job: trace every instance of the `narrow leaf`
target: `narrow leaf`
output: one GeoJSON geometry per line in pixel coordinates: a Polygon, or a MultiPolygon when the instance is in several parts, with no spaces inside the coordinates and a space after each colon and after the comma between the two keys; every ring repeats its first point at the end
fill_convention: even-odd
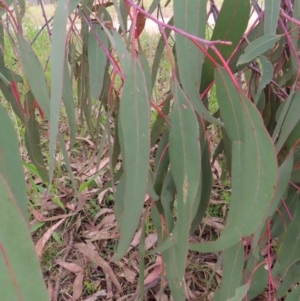
{"type": "Polygon", "coordinates": [[[47,183],[49,183],[48,172],[47,168],[46,168],[41,149],[40,142],[40,138],[38,124],[32,115],[27,121],[25,127],[26,125],[25,132],[25,144],[30,158],[32,162],[36,167],[42,180],[47,183]]]}
{"type": "MultiPolygon", "coordinates": [[[[92,98],[97,99],[99,98],[104,80],[104,76],[105,72],[107,58],[102,47],[108,48],[108,40],[107,36],[105,32],[100,24],[93,24],[93,30],[90,30],[88,37],[88,53],[89,71],[89,75],[91,95],[92,98]]],[[[105,20],[110,19],[109,15],[105,9],[101,5],[99,11],[98,15],[103,14],[102,19],[105,15],[105,20]]]]}
{"type": "Polygon", "coordinates": [[[51,46],[51,54],[50,58],[51,70],[51,88],[50,111],[49,151],[49,179],[51,183],[53,175],[56,144],[57,137],[58,133],[58,128],[60,112],[61,101],[62,99],[63,89],[65,58],[65,48],[67,33],[67,29],[66,29],[69,11],[69,0],[58,0],[57,5],[54,16],[51,46]]]}
{"type": "Polygon", "coordinates": [[[273,75],[273,68],[272,64],[268,61],[266,57],[262,56],[261,55],[259,59],[261,66],[261,77],[258,89],[254,99],[254,103],[257,105],[259,101],[261,94],[266,86],[271,82],[273,75]]]}
{"type": "Polygon", "coordinates": [[[126,79],[122,92],[120,103],[119,118],[119,130],[122,136],[121,149],[122,154],[125,174],[124,182],[123,209],[120,225],[120,239],[116,255],[114,256],[114,260],[119,260],[126,252],[139,222],[139,218],[143,208],[144,199],[147,189],[147,183],[149,159],[150,139],[149,104],[150,102],[147,87],[146,77],[139,61],[136,57],[131,58],[127,51],[121,43],[116,43],[119,47],[118,52],[126,79]]]}
{"type": "MultiPolygon", "coordinates": [[[[0,123],[1,127],[0,134],[0,174],[6,181],[9,188],[10,192],[13,196],[19,211],[22,213],[24,220],[28,221],[28,208],[26,192],[26,187],[25,183],[23,170],[19,152],[19,145],[17,137],[15,131],[14,127],[4,108],[0,104],[0,123]]],[[[3,226],[3,230],[4,229],[9,226],[3,226]]],[[[2,206],[0,210],[2,213],[2,206]]],[[[2,196],[6,196],[3,193],[2,196]]],[[[3,209],[4,211],[9,209],[3,209]]]]}
{"type": "Polygon", "coordinates": [[[177,230],[177,238],[179,243],[176,247],[177,266],[179,279],[183,277],[185,269],[186,257],[188,249],[188,242],[190,226],[194,217],[194,203],[200,201],[196,197],[201,181],[201,152],[200,147],[198,122],[192,106],[183,93],[178,83],[175,83],[174,105],[174,109],[171,116],[170,146],[169,147],[171,170],[173,178],[177,191],[177,200],[178,210],[176,226],[177,230]]]}
{"type": "MultiPolygon", "coordinates": [[[[175,34],[176,44],[176,53],[180,82],[187,97],[198,114],[209,122],[222,125],[220,121],[211,116],[205,107],[200,97],[199,92],[202,73],[203,58],[204,54],[187,38],[179,34],[175,34]]],[[[196,1],[174,1],[173,5],[174,9],[174,25],[189,33],[199,37],[205,38],[206,22],[206,12],[207,0],[198,0],[196,1]]]]}
{"type": "Polygon", "coordinates": [[[275,0],[271,1],[266,1],[265,4],[264,24],[264,35],[275,35],[276,31],[277,24],[279,15],[280,5],[281,1],[279,0],[275,0]]]}
{"type": "Polygon", "coordinates": [[[263,36],[258,38],[250,43],[245,49],[245,53],[241,55],[237,63],[237,65],[241,65],[241,64],[250,62],[274,46],[277,41],[281,38],[281,35],[266,35],[268,36],[263,36]]]}
{"type": "MultiPolygon", "coordinates": [[[[26,190],[23,184],[24,178],[20,183],[16,177],[13,187],[6,180],[7,176],[1,173],[0,178],[0,205],[1,203],[0,217],[0,288],[2,300],[16,300],[20,301],[27,300],[34,300],[45,301],[49,300],[46,290],[41,271],[28,228],[27,221],[27,216],[21,211],[20,202],[9,188],[11,186],[18,190],[19,197],[26,200],[26,190]]],[[[18,145],[11,145],[11,151],[18,150],[18,145]]],[[[8,143],[15,136],[10,136],[6,143],[8,143]]],[[[11,166],[11,169],[17,170],[16,166],[11,166]]],[[[8,163],[12,164],[13,160],[9,160],[8,163]]],[[[21,166],[18,158],[18,165],[21,166]]],[[[22,169],[21,171],[19,175],[22,175],[22,169]]]]}
{"type": "MultiPolygon", "coordinates": [[[[276,144],[276,151],[279,152],[286,141],[288,137],[299,121],[300,119],[299,110],[300,112],[300,91],[297,91],[293,96],[291,100],[291,104],[290,105],[282,126],[280,133],[279,138],[276,144]]],[[[282,114],[284,113],[283,111],[282,114]]]]}
{"type": "Polygon", "coordinates": [[[210,242],[191,245],[191,249],[200,252],[215,252],[234,245],[242,238],[253,234],[260,224],[264,219],[270,203],[273,199],[277,183],[277,161],[272,142],[265,128],[260,115],[254,106],[233,84],[229,76],[223,68],[217,68],[215,76],[216,80],[217,94],[222,120],[224,121],[225,129],[232,143],[232,195],[226,225],[219,239],[214,242],[210,242]]]}
{"type": "MultiPolygon", "coordinates": [[[[219,14],[215,24],[211,40],[214,41],[218,40],[229,41],[233,44],[229,45],[215,45],[225,60],[229,59],[234,50],[240,42],[247,28],[248,24],[251,6],[250,5],[250,1],[230,0],[224,0],[219,14]]],[[[206,58],[204,62],[202,72],[202,73],[206,75],[202,77],[201,82],[201,87],[200,92],[203,93],[209,85],[210,85],[214,78],[214,68],[211,62],[206,58]]],[[[208,52],[216,62],[220,62],[213,51],[209,50],[208,52]]]]}

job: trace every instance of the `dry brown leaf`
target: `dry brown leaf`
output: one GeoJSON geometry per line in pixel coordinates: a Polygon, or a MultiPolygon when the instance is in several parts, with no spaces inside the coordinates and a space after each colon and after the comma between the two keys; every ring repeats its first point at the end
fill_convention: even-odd
{"type": "Polygon", "coordinates": [[[53,299],[54,287],[52,282],[51,279],[48,279],[47,284],[47,291],[49,299],[50,300],[52,300],[53,299]]]}
{"type": "Polygon", "coordinates": [[[98,203],[101,204],[104,197],[107,192],[108,191],[112,191],[112,189],[110,188],[108,188],[106,189],[99,194],[98,197],[98,203]]]}
{"type": "Polygon", "coordinates": [[[74,274],[79,273],[84,271],[83,268],[78,265],[74,263],[66,262],[61,260],[57,260],[56,263],[63,267],[71,272],[76,273],[74,274]]]}
{"type": "Polygon", "coordinates": [[[92,295],[91,295],[87,298],[82,301],[94,301],[99,300],[98,297],[105,297],[107,295],[105,290],[101,290],[97,292],[92,295]]]}
{"type": "Polygon", "coordinates": [[[102,208],[95,216],[92,223],[95,224],[98,218],[103,215],[107,213],[113,213],[113,210],[108,208],[102,208]]]}
{"type": "Polygon", "coordinates": [[[142,14],[139,10],[137,13],[136,21],[135,36],[136,40],[140,35],[144,29],[146,22],[146,18],[144,14],[142,14]]]}
{"type": "Polygon", "coordinates": [[[157,233],[154,233],[150,234],[146,237],[145,242],[145,249],[148,250],[154,246],[156,244],[157,240],[157,233]]]}
{"type": "Polygon", "coordinates": [[[81,297],[83,289],[83,284],[84,272],[82,271],[77,274],[73,284],[73,294],[72,301],[76,301],[81,297]]]}
{"type": "Polygon", "coordinates": [[[31,211],[36,220],[39,222],[43,221],[45,217],[39,212],[33,209],[32,211],[31,211]]]}
{"type": "Polygon", "coordinates": [[[92,241],[102,240],[113,239],[119,238],[120,236],[119,234],[115,232],[108,231],[105,229],[103,229],[99,231],[86,231],[83,233],[83,237],[90,239],[92,241]]]}
{"type": "Polygon", "coordinates": [[[140,242],[141,237],[142,233],[142,231],[140,228],[135,234],[135,235],[127,251],[128,252],[133,248],[131,247],[136,247],[140,242]]]}
{"type": "Polygon", "coordinates": [[[161,276],[162,270],[162,260],[161,256],[158,256],[157,255],[155,264],[148,268],[147,270],[153,268],[153,269],[150,273],[144,280],[144,284],[145,286],[151,283],[161,276]]]}
{"type": "MultiPolygon", "coordinates": [[[[222,224],[218,221],[211,219],[213,218],[208,219],[210,218],[204,218],[203,217],[202,222],[205,224],[212,227],[213,228],[219,232],[223,230],[224,226],[223,224],[222,224]]],[[[219,219],[220,221],[222,220],[220,219],[219,219]]]]}
{"type": "Polygon", "coordinates": [[[115,215],[114,214],[110,214],[110,215],[105,216],[101,221],[96,227],[98,229],[104,228],[108,229],[106,228],[111,228],[116,226],[116,223],[114,223],[115,219],[115,215]]]}
{"type": "Polygon", "coordinates": [[[113,271],[107,262],[102,258],[100,256],[98,253],[87,245],[83,243],[79,243],[74,245],[74,249],[75,248],[84,255],[97,265],[102,269],[105,275],[109,276],[112,281],[116,287],[118,292],[122,293],[122,288],[118,280],[113,271]]]}
{"type": "Polygon", "coordinates": [[[43,249],[47,241],[48,241],[52,234],[55,230],[57,228],[63,223],[66,218],[64,218],[58,222],[48,229],[40,239],[37,243],[35,247],[36,252],[38,256],[41,256],[42,254],[43,249]]]}
{"type": "Polygon", "coordinates": [[[137,273],[127,267],[124,267],[123,270],[123,274],[125,279],[130,283],[134,283],[137,277],[137,273]]]}
{"type": "Polygon", "coordinates": [[[162,293],[159,292],[154,296],[157,301],[167,301],[169,300],[167,295],[164,293],[160,294],[162,293]]]}

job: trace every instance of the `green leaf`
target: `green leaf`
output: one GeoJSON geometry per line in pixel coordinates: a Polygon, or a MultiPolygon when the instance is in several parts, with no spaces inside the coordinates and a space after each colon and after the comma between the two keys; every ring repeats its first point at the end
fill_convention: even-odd
{"type": "MultiPolygon", "coordinates": [[[[293,167],[293,157],[291,154],[282,164],[279,168],[278,172],[279,172],[278,184],[276,188],[276,192],[275,196],[270,204],[269,208],[268,208],[266,217],[268,217],[272,216],[275,212],[288,187],[293,167]]],[[[253,256],[257,259],[259,258],[259,242],[261,238],[263,229],[265,228],[265,225],[262,223],[256,231],[253,237],[252,246],[252,252],[253,256]]]]}
{"type": "Polygon", "coordinates": [[[245,49],[245,53],[241,55],[237,63],[237,65],[241,65],[241,64],[250,62],[274,46],[277,41],[281,38],[281,35],[266,35],[268,36],[263,36],[258,38],[250,43],[245,49]]]}
{"type": "Polygon", "coordinates": [[[41,149],[40,142],[39,125],[35,119],[33,114],[27,121],[25,125],[25,144],[30,158],[32,162],[36,167],[41,178],[44,182],[49,183],[48,171],[46,167],[41,149]]]}
{"type": "Polygon", "coordinates": [[[300,265],[299,267],[300,261],[296,261],[295,263],[290,266],[285,274],[282,282],[276,293],[276,297],[279,298],[286,294],[292,285],[293,284],[297,284],[300,280],[300,265]]]}
{"type": "MultiPolygon", "coordinates": [[[[232,54],[234,50],[240,42],[247,28],[248,24],[251,6],[250,5],[250,1],[230,0],[224,0],[214,28],[212,36],[211,41],[221,40],[225,41],[229,41],[233,44],[229,45],[216,45],[216,47],[225,60],[229,59],[232,54]]],[[[203,93],[209,85],[210,85],[214,78],[214,68],[211,62],[206,58],[203,66],[202,73],[206,76],[202,76],[201,83],[201,87],[200,92],[203,93]]],[[[208,52],[215,61],[219,63],[219,60],[211,49],[208,52]]]]}
{"type": "MultiPolygon", "coordinates": [[[[119,131],[121,131],[122,140],[121,145],[125,175],[124,184],[125,185],[123,199],[123,210],[120,225],[120,240],[118,246],[117,252],[114,257],[114,260],[118,260],[124,256],[138,225],[140,216],[142,211],[147,188],[147,183],[150,147],[150,131],[149,110],[150,97],[148,94],[146,78],[140,62],[136,57],[131,57],[119,39],[116,43],[119,56],[126,79],[123,88],[120,102],[119,119],[119,131]]],[[[115,38],[118,35],[114,34],[115,38]]]]}
{"type": "MultiPolygon", "coordinates": [[[[24,220],[28,221],[28,212],[26,191],[26,187],[22,165],[19,152],[19,145],[17,137],[15,131],[14,127],[4,108],[0,104],[0,123],[1,127],[0,134],[0,174],[6,181],[11,194],[15,201],[19,211],[23,216],[24,220]]],[[[2,210],[8,210],[7,208],[3,209],[1,205],[1,215],[2,210]]],[[[6,196],[5,195],[3,190],[2,196],[6,196]]],[[[9,226],[7,224],[4,229],[9,226]]],[[[3,183],[0,185],[4,185],[3,183]]]]}
{"type": "Polygon", "coordinates": [[[172,176],[177,190],[177,204],[178,208],[176,225],[177,231],[177,240],[181,242],[176,245],[176,252],[178,276],[181,280],[184,274],[186,263],[186,257],[188,249],[188,242],[190,226],[192,222],[194,215],[193,209],[195,204],[201,202],[196,197],[201,181],[201,155],[198,122],[191,103],[185,96],[178,83],[175,83],[174,106],[171,118],[171,124],[169,152],[172,176]]]}
{"type": "Polygon", "coordinates": [[[300,111],[300,91],[297,91],[292,97],[290,105],[283,123],[282,126],[278,140],[276,144],[276,149],[277,153],[280,151],[284,144],[295,127],[300,120],[299,109],[300,111]]]}
{"type": "Polygon", "coordinates": [[[243,276],[242,272],[244,267],[244,248],[243,243],[239,243],[225,250],[224,262],[223,266],[221,287],[219,291],[217,291],[214,295],[213,301],[220,301],[227,300],[230,298],[234,297],[236,289],[240,289],[239,288],[242,282],[243,276]]]}
{"type": "Polygon", "coordinates": [[[195,251],[202,252],[215,252],[234,245],[243,237],[247,237],[254,233],[257,228],[264,219],[270,203],[273,200],[277,183],[277,161],[272,142],[265,128],[260,115],[254,106],[232,82],[231,79],[225,70],[217,67],[215,75],[218,101],[222,118],[229,138],[232,142],[232,195],[226,225],[220,237],[214,242],[210,242],[191,245],[190,248],[195,251]]]}
{"type": "Polygon", "coordinates": [[[279,247],[277,253],[277,258],[276,263],[272,271],[272,275],[276,277],[278,276],[283,277],[290,266],[294,264],[299,261],[300,247],[300,238],[299,234],[300,222],[300,207],[297,203],[296,211],[292,222],[288,226],[284,235],[279,243],[279,247]]]}
{"type": "Polygon", "coordinates": [[[34,96],[44,113],[46,118],[49,119],[50,117],[50,100],[48,92],[48,89],[45,77],[45,74],[40,62],[29,43],[25,39],[22,34],[18,32],[17,37],[19,45],[19,55],[24,72],[34,96]]]}
{"type": "Polygon", "coordinates": [[[240,301],[244,300],[244,299],[247,294],[247,292],[249,288],[249,284],[246,284],[236,289],[235,296],[232,298],[226,300],[228,301],[240,301]]]}
{"type": "Polygon", "coordinates": [[[258,259],[258,260],[253,256],[249,255],[247,262],[247,266],[246,275],[247,279],[251,278],[249,290],[247,294],[248,300],[252,300],[265,290],[266,287],[268,283],[268,272],[265,268],[265,258],[264,258],[260,255],[258,259]]]}
{"type": "Polygon", "coordinates": [[[20,107],[13,94],[10,86],[6,86],[3,82],[4,81],[0,81],[0,88],[2,92],[4,97],[10,104],[14,112],[20,119],[24,124],[25,122],[25,115],[21,107],[20,107]]]}
{"type": "Polygon", "coordinates": [[[299,285],[298,287],[297,287],[290,293],[289,293],[285,299],[285,301],[299,301],[300,289],[299,285]]]}
{"type": "MultiPolygon", "coordinates": [[[[180,82],[186,95],[196,112],[207,121],[220,125],[223,125],[220,121],[211,116],[205,107],[200,97],[199,92],[201,80],[203,60],[204,55],[193,42],[180,34],[175,34],[176,46],[176,55],[180,80],[180,82]]],[[[174,24],[177,28],[181,28],[184,31],[199,37],[205,38],[206,22],[206,12],[207,0],[199,0],[195,1],[173,1],[174,13],[174,24]]]]}
{"type": "Polygon", "coordinates": [[[81,0],[69,0],[69,15],[75,10],[80,1],[81,0]]]}
{"type": "MultiPolygon", "coordinates": [[[[93,30],[91,29],[88,36],[88,51],[89,73],[90,86],[91,96],[95,99],[99,99],[103,84],[107,58],[105,53],[102,47],[105,47],[108,51],[109,45],[107,36],[105,32],[100,24],[93,24],[93,30]]],[[[105,20],[111,20],[110,16],[106,10],[100,6],[98,15],[102,14],[105,16],[105,20]]]]}
{"type": "Polygon", "coordinates": [[[69,149],[71,149],[73,146],[75,142],[76,127],[75,112],[75,107],[72,88],[72,80],[70,76],[68,65],[67,61],[65,61],[64,77],[63,98],[64,105],[65,107],[68,120],[69,129],[70,141],[70,145],[69,149]]]}
{"type": "Polygon", "coordinates": [[[65,64],[65,48],[67,33],[66,29],[69,11],[69,0],[58,0],[57,5],[54,16],[52,35],[51,42],[51,54],[50,58],[51,70],[51,88],[50,111],[50,115],[49,146],[49,175],[50,183],[52,180],[54,167],[54,163],[56,144],[57,137],[59,130],[58,128],[60,112],[61,102],[63,95],[64,68],[65,64]]]}
{"type": "Polygon", "coordinates": [[[198,122],[200,133],[200,144],[202,148],[202,153],[201,162],[202,160],[201,168],[202,176],[202,182],[199,186],[197,194],[197,198],[199,195],[200,201],[194,208],[195,216],[194,215],[193,220],[190,231],[191,236],[193,233],[200,224],[204,215],[205,215],[208,204],[210,199],[213,180],[210,159],[210,155],[208,142],[205,137],[205,128],[203,124],[202,125],[201,120],[198,122]]]}
{"type": "MultiPolygon", "coordinates": [[[[27,221],[27,216],[20,210],[24,209],[20,205],[20,201],[14,193],[8,188],[13,187],[18,190],[19,197],[26,200],[26,191],[23,183],[24,181],[21,169],[20,174],[21,176],[21,182],[17,182],[19,177],[14,179],[14,187],[5,178],[7,177],[2,173],[0,176],[0,206],[1,204],[0,216],[0,288],[2,300],[10,300],[27,301],[31,300],[48,301],[48,296],[43,279],[41,271],[28,228],[27,221]]],[[[19,157],[15,166],[10,166],[15,172],[19,169],[17,165],[21,166],[19,157]]],[[[18,145],[11,145],[10,152],[18,151],[18,145]]],[[[10,136],[6,143],[7,146],[9,141],[11,141],[16,134],[10,136]]],[[[13,161],[8,161],[11,165],[13,161]]],[[[2,146],[2,141],[0,144],[2,146]]]]}
{"type": "Polygon", "coordinates": [[[175,184],[170,170],[165,177],[161,193],[161,201],[163,209],[164,218],[166,222],[166,226],[169,233],[173,231],[174,224],[172,208],[174,201],[176,190],[175,184]]]}
{"type": "Polygon", "coordinates": [[[265,36],[270,35],[275,35],[276,31],[277,24],[279,15],[280,5],[281,1],[279,0],[275,0],[271,1],[266,1],[265,4],[264,24],[264,34],[265,36]]]}
{"type": "MultiPolygon", "coordinates": [[[[161,60],[163,53],[165,49],[165,40],[162,34],[157,45],[153,61],[151,73],[152,79],[152,87],[154,87],[156,80],[157,75],[161,64],[161,60]]],[[[171,30],[167,28],[166,27],[165,32],[166,38],[168,39],[171,33],[171,30]]],[[[174,17],[172,17],[167,24],[173,26],[174,24],[174,17]]]]}
{"type": "Polygon", "coordinates": [[[261,67],[261,77],[259,85],[254,99],[254,103],[257,105],[259,101],[261,94],[266,86],[271,82],[273,75],[273,65],[268,61],[266,57],[262,56],[260,56],[259,59],[261,67]]]}

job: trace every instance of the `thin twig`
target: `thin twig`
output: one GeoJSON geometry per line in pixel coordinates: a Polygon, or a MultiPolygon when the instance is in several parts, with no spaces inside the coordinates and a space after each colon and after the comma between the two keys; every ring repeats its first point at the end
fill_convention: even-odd
{"type": "Polygon", "coordinates": [[[44,7],[43,1],[41,0],[39,0],[39,3],[41,7],[44,20],[45,20],[45,24],[47,28],[49,39],[51,42],[51,31],[49,25],[49,21],[48,21],[44,7]]]}

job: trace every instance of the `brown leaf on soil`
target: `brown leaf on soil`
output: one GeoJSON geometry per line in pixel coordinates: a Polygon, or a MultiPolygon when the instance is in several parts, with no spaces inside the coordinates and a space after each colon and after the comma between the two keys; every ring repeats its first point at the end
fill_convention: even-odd
{"type": "Polygon", "coordinates": [[[118,292],[122,293],[122,288],[118,280],[113,271],[107,262],[102,258],[100,256],[98,253],[87,245],[83,243],[79,243],[74,245],[74,249],[75,248],[84,255],[97,265],[102,269],[105,275],[108,275],[114,284],[118,292]]]}
{"type": "Polygon", "coordinates": [[[83,284],[84,272],[82,271],[77,274],[73,284],[73,296],[71,300],[74,301],[76,301],[81,297],[83,289],[83,284]]]}
{"type": "Polygon", "coordinates": [[[71,272],[76,273],[74,274],[79,273],[84,271],[83,268],[78,265],[74,263],[66,262],[61,260],[57,260],[56,263],[63,267],[71,272]]]}
{"type": "Polygon", "coordinates": [[[51,279],[48,279],[47,284],[47,291],[49,299],[50,300],[54,299],[53,298],[54,287],[52,282],[51,279]]]}
{"type": "Polygon", "coordinates": [[[40,238],[35,247],[36,252],[38,256],[41,256],[42,254],[43,249],[47,241],[48,241],[52,234],[55,230],[57,228],[63,223],[66,218],[64,218],[58,222],[48,229],[41,238],[40,238]]]}
{"type": "Polygon", "coordinates": [[[120,235],[119,234],[115,232],[108,231],[105,229],[103,229],[99,231],[85,231],[83,234],[84,237],[89,239],[92,241],[101,240],[114,239],[119,238],[120,235]]]}
{"type": "Polygon", "coordinates": [[[144,280],[144,284],[145,286],[151,283],[161,276],[162,270],[162,260],[161,256],[158,256],[157,255],[155,264],[148,268],[147,270],[151,268],[153,268],[153,269],[150,273],[144,280]]]}
{"type": "Polygon", "coordinates": [[[137,273],[125,266],[123,268],[123,275],[124,277],[128,282],[133,284],[137,278],[137,273]]]}
{"type": "Polygon", "coordinates": [[[154,233],[150,234],[146,237],[145,242],[145,249],[148,250],[150,249],[156,244],[157,240],[157,233],[154,233]]]}
{"type": "Polygon", "coordinates": [[[97,292],[92,295],[91,295],[87,298],[82,301],[94,301],[99,300],[98,297],[105,297],[107,295],[105,290],[101,290],[97,292]]]}

